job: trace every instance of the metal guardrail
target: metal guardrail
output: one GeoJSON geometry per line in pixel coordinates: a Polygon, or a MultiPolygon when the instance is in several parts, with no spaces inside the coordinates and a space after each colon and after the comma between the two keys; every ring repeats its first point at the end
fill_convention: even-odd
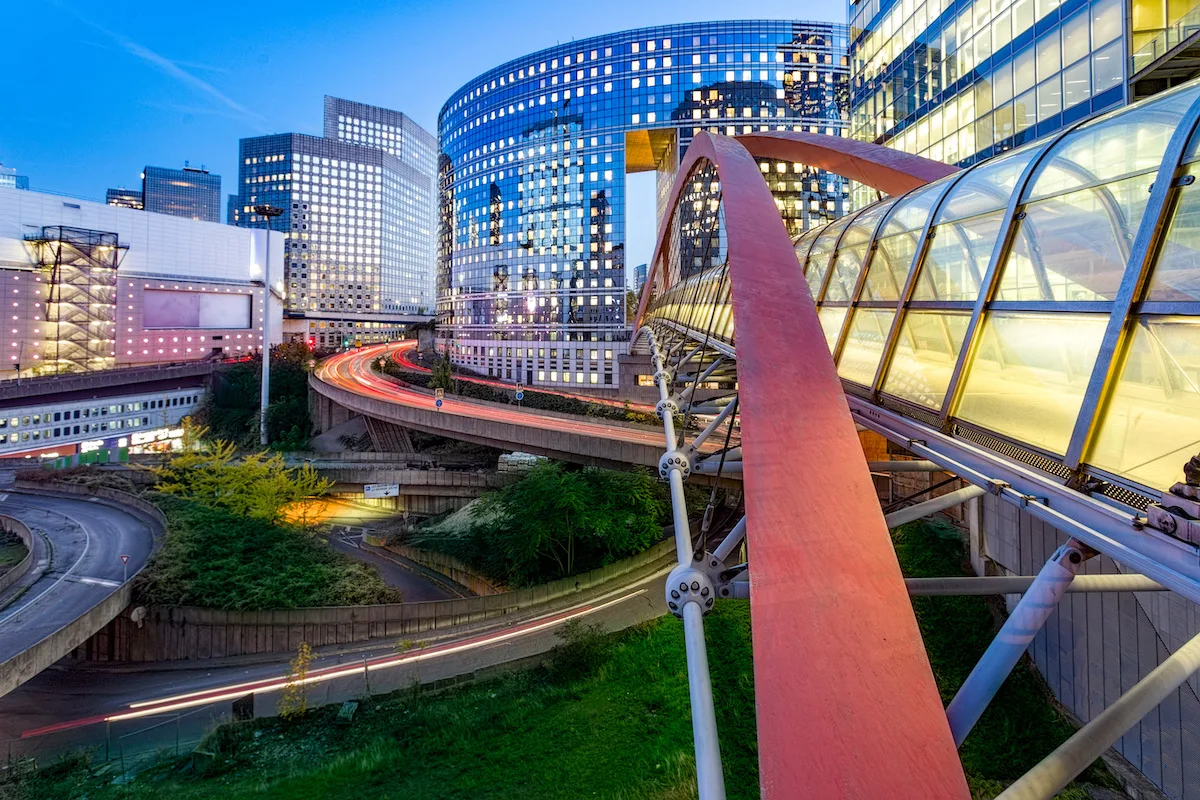
{"type": "Polygon", "coordinates": [[[1130,75],[1136,79],[1139,72],[1152,64],[1158,59],[1191,37],[1200,32],[1200,6],[1196,6],[1173,24],[1162,31],[1132,54],[1130,75]]]}

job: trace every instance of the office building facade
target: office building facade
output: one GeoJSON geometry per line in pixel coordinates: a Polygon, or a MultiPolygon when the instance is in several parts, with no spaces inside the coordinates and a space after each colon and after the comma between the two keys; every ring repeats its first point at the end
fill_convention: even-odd
{"type": "MultiPolygon", "coordinates": [[[[1179,83],[1196,75],[1195,64],[1178,45],[1197,31],[1196,2],[1167,3],[1162,0],[1003,0],[996,2],[951,0],[860,0],[849,5],[850,34],[852,134],[857,139],[879,143],[944,162],[966,166],[1074,124],[1083,119],[1179,83]]],[[[875,197],[856,191],[856,206],[875,197]]]]}
{"type": "MultiPolygon", "coordinates": [[[[263,266],[266,255],[266,232],[238,229],[43,193],[0,188],[0,288],[11,305],[11,318],[0,331],[0,377],[71,373],[140,364],[189,361],[212,357],[247,355],[261,348],[264,310],[263,266]]],[[[277,273],[282,271],[282,237],[275,233],[270,255],[277,273]]],[[[282,320],[282,306],[272,301],[270,312],[274,320],[282,320]]],[[[278,340],[279,322],[272,324],[273,339],[278,340]]]]}
{"type": "Polygon", "coordinates": [[[181,217],[199,221],[220,222],[221,204],[221,177],[205,170],[187,167],[180,169],[146,166],[143,172],[142,200],[145,211],[181,217]]]}
{"type": "Polygon", "coordinates": [[[11,188],[25,190],[29,190],[29,180],[27,176],[17,174],[17,169],[10,167],[6,167],[0,164],[0,188],[11,188]]]}
{"type": "MultiPolygon", "coordinates": [[[[846,136],[848,116],[848,66],[844,25],[782,21],[748,21],[685,24],[626,31],[556,46],[504,64],[468,82],[447,101],[439,117],[438,334],[441,346],[462,366],[512,382],[616,390],[618,358],[629,350],[626,320],[626,172],[656,171],[660,203],[673,181],[683,152],[698,130],[732,135],[777,128],[846,136]]],[[[845,213],[847,188],[844,180],[798,164],[765,162],[760,164],[788,225],[797,232],[845,213]]]]}
{"type": "Polygon", "coordinates": [[[134,190],[122,188],[111,188],[106,191],[106,204],[112,206],[127,208],[135,210],[144,210],[143,193],[139,190],[134,190]]]}
{"type": "Polygon", "coordinates": [[[320,348],[391,340],[403,335],[405,325],[431,316],[433,308],[434,228],[434,139],[401,113],[326,97],[325,137],[285,134],[242,139],[239,154],[239,196],[231,206],[237,226],[266,227],[267,221],[252,209],[264,203],[284,210],[270,225],[285,235],[286,334],[292,339],[307,339],[320,348]]]}

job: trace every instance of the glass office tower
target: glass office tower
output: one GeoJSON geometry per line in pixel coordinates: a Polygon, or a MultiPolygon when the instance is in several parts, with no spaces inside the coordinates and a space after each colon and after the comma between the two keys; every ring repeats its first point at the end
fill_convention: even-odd
{"type": "MultiPolygon", "coordinates": [[[[852,136],[952,164],[968,165],[1068,126],[1097,113],[1162,90],[1195,76],[1198,64],[1186,45],[1200,30],[1195,0],[1178,3],[1155,0],[860,0],[849,5],[850,33],[852,136]]],[[[856,206],[875,197],[855,190],[856,206]]]]}
{"type": "MultiPolygon", "coordinates": [[[[632,30],[563,44],[508,62],[468,82],[447,101],[439,117],[438,337],[456,363],[499,378],[533,384],[614,390],[618,386],[617,359],[629,349],[625,313],[626,172],[657,171],[659,200],[668,192],[687,144],[702,130],[728,135],[782,129],[846,136],[848,120],[848,66],[844,25],[783,21],[737,21],[686,24],[632,30]]],[[[788,225],[796,232],[841,215],[847,207],[847,182],[802,165],[764,161],[760,164],[788,225]]]]}
{"type": "Polygon", "coordinates": [[[238,200],[230,205],[231,220],[242,227],[266,227],[266,220],[253,212],[254,205],[273,205],[285,212],[270,225],[285,234],[286,335],[293,339],[310,339],[318,348],[391,340],[402,334],[405,325],[433,312],[434,232],[434,138],[400,113],[329,97],[325,98],[325,136],[282,134],[242,139],[240,144],[238,200]]]}
{"type": "Polygon", "coordinates": [[[220,222],[221,204],[221,177],[205,170],[186,167],[182,170],[147,166],[143,172],[142,202],[144,210],[205,221],[220,222]]]}
{"type": "Polygon", "coordinates": [[[136,190],[121,188],[109,188],[106,192],[106,204],[112,206],[128,208],[136,210],[144,210],[143,194],[140,190],[136,190]]]}

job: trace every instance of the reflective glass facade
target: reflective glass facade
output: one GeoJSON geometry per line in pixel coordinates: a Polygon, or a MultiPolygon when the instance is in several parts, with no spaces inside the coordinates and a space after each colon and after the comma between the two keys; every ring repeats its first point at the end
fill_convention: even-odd
{"type": "MultiPolygon", "coordinates": [[[[1075,469],[1129,488],[1164,490],[1182,478],[1182,466],[1200,447],[1200,193],[1192,176],[1200,171],[1200,83],[1194,82],[1096,118],[806,233],[795,240],[799,274],[813,297],[846,390],[1066,478],[1075,469]]],[[[656,301],[649,318],[735,343],[726,264],[716,264],[675,284],[656,301]]]]}
{"type": "Polygon", "coordinates": [[[220,222],[221,208],[221,177],[201,169],[185,168],[181,170],[147,166],[143,172],[142,202],[144,210],[203,221],[220,222]]]}
{"type": "Polygon", "coordinates": [[[395,318],[433,313],[434,229],[434,139],[401,113],[328,97],[325,101],[325,137],[285,134],[242,139],[240,144],[238,201],[230,206],[235,223],[244,227],[266,227],[266,221],[252,211],[255,205],[266,204],[282,208],[284,213],[270,224],[272,229],[282,231],[286,236],[285,279],[289,315],[313,320],[305,331],[321,347],[386,340],[400,333],[395,318]]]}
{"type": "MultiPolygon", "coordinates": [[[[657,170],[660,201],[669,189],[682,154],[698,130],[730,135],[780,129],[846,136],[848,101],[845,26],[781,20],[684,24],[634,30],[564,44],[509,62],[465,84],[444,106],[439,118],[438,334],[458,364],[504,379],[527,383],[616,389],[617,357],[627,351],[625,174],[632,171],[657,170]]],[[[847,182],[801,165],[763,161],[760,165],[788,225],[796,231],[840,216],[846,210],[847,182]]]]}
{"type": "Polygon", "coordinates": [[[1033,140],[1093,114],[1125,103],[1128,46],[1124,31],[1126,0],[861,0],[850,5],[852,82],[852,136],[951,164],[968,165],[1033,140]]]}

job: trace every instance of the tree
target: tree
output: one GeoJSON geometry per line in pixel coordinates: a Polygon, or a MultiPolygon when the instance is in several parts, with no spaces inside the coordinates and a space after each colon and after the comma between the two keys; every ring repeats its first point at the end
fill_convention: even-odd
{"type": "Polygon", "coordinates": [[[295,657],[290,663],[289,675],[278,701],[277,708],[279,715],[285,719],[291,719],[305,714],[307,710],[307,699],[306,682],[313,655],[310,646],[305,642],[301,642],[295,657]]]}
{"type": "Polygon", "coordinates": [[[576,574],[644,550],[660,538],[667,507],[661,487],[645,473],[628,473],[590,468],[572,471],[558,464],[546,463],[536,466],[519,481],[482,497],[473,508],[473,524],[465,534],[435,527],[417,532],[411,542],[416,545],[441,550],[471,563],[489,575],[512,585],[527,585],[576,574]]]}
{"type": "Polygon", "coordinates": [[[428,384],[429,388],[435,389],[440,388],[446,391],[451,391],[453,384],[453,374],[450,359],[448,354],[443,354],[434,363],[431,370],[431,375],[428,384]]]}
{"type": "MultiPolygon", "coordinates": [[[[189,448],[173,456],[167,464],[152,469],[158,480],[156,488],[160,492],[196,501],[208,506],[225,509],[237,514],[266,520],[273,523],[281,521],[284,507],[297,501],[326,494],[334,483],[323,478],[309,465],[290,470],[281,456],[256,453],[237,459],[233,442],[218,441],[205,448],[189,448]]],[[[193,429],[192,436],[197,439],[203,437],[203,429],[193,429]]]]}
{"type": "Polygon", "coordinates": [[[627,290],[625,303],[626,311],[626,322],[633,322],[636,317],[639,303],[639,298],[637,294],[631,290],[627,290]]]}

